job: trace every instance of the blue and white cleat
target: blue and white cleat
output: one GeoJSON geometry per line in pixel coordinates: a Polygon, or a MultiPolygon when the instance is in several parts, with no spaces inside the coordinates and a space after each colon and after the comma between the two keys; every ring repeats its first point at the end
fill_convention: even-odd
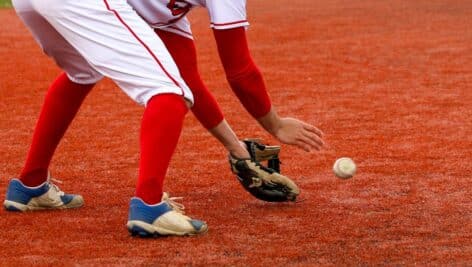
{"type": "Polygon", "coordinates": [[[138,235],[142,237],[149,237],[163,235],[176,235],[180,236],[187,235],[194,235],[204,233],[208,230],[207,224],[202,221],[193,219],[183,214],[184,206],[181,204],[174,201],[182,198],[170,198],[167,193],[163,193],[162,199],[160,203],[153,205],[145,204],[142,199],[135,197],[131,199],[129,211],[129,216],[127,224],[128,231],[133,235],[138,235]]]}
{"type": "Polygon", "coordinates": [[[26,187],[20,180],[15,178],[10,181],[7,191],[6,199],[4,202],[5,209],[9,211],[30,211],[52,209],[58,209],[77,208],[83,206],[84,202],[81,195],[66,194],[59,189],[57,185],[53,184],[48,176],[48,180],[42,184],[36,187],[26,187]]]}

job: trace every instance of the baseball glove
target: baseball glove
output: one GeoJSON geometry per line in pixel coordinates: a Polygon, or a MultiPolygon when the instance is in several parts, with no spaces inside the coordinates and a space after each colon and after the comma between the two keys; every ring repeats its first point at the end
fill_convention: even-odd
{"type": "Polygon", "coordinates": [[[246,190],[255,197],[261,200],[269,202],[276,202],[295,201],[300,192],[296,184],[289,178],[280,173],[280,161],[278,155],[280,151],[280,146],[270,146],[262,144],[257,140],[253,139],[245,139],[244,141],[251,157],[244,159],[236,158],[229,154],[229,161],[232,171],[246,190]],[[267,167],[261,164],[262,161],[267,161],[267,167]]]}

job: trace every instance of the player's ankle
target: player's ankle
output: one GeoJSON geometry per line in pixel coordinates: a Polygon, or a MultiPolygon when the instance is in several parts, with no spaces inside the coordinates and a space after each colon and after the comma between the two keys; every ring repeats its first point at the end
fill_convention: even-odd
{"type": "Polygon", "coordinates": [[[34,187],[38,186],[42,184],[47,180],[48,176],[48,170],[46,169],[38,169],[34,170],[30,170],[26,171],[25,170],[21,173],[19,178],[20,180],[25,186],[30,187],[34,187]]]}

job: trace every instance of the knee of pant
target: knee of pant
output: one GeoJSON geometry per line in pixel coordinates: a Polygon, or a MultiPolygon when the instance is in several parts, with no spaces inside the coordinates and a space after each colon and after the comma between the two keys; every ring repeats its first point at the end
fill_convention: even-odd
{"type": "Polygon", "coordinates": [[[52,58],[58,67],[62,69],[66,73],[70,80],[76,83],[81,84],[91,84],[96,83],[102,79],[104,76],[94,69],[78,52],[72,48],[68,46],[64,47],[64,42],[60,41],[56,43],[46,42],[41,42],[41,46],[45,54],[52,58]]]}
{"type": "Polygon", "coordinates": [[[87,85],[90,84],[94,84],[100,81],[103,77],[101,74],[97,73],[89,73],[85,72],[77,73],[72,73],[65,71],[69,79],[73,82],[79,84],[87,85]]]}
{"type": "Polygon", "coordinates": [[[74,61],[69,61],[64,58],[59,58],[53,57],[56,63],[67,75],[70,80],[76,83],[81,84],[92,84],[96,83],[104,77],[87,63],[80,60],[74,61]]]}

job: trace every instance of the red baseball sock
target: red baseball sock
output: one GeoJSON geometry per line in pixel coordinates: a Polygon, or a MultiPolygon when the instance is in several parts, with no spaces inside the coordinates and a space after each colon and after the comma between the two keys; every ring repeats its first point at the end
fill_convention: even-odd
{"type": "Polygon", "coordinates": [[[56,79],[49,88],[44,101],[34,132],[32,141],[23,170],[20,175],[20,179],[26,186],[35,187],[46,181],[49,164],[56,148],[72,120],[75,116],[83,101],[95,84],[82,85],[70,81],[66,74],[62,72],[56,79]]]}
{"type": "Polygon", "coordinates": [[[182,77],[192,91],[194,98],[194,104],[192,108],[192,111],[196,117],[205,128],[210,129],[218,125],[223,119],[223,115],[221,110],[215,99],[201,79],[198,69],[196,50],[193,40],[170,32],[160,30],[156,30],[156,32],[163,41],[178,67],[182,77]]]}
{"type": "Polygon", "coordinates": [[[259,118],[267,114],[271,108],[271,102],[261,73],[254,62],[250,54],[244,27],[224,30],[213,30],[219,53],[228,81],[232,89],[246,109],[255,119],[259,118]]]}
{"type": "Polygon", "coordinates": [[[141,153],[139,167],[139,174],[136,192],[136,196],[142,199],[147,204],[155,204],[160,202],[162,197],[164,179],[172,156],[176,147],[182,128],[185,115],[188,110],[182,97],[175,94],[161,94],[153,97],[147,104],[142,120],[140,139],[140,145],[141,153]]]}

